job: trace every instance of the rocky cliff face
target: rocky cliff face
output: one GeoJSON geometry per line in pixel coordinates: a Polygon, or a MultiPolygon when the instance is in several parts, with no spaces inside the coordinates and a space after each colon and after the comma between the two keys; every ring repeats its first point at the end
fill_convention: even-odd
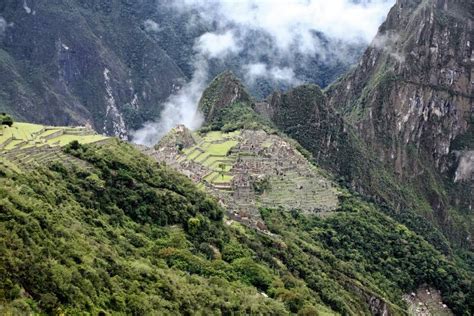
{"type": "MultiPolygon", "coordinates": [[[[18,0],[2,0],[0,4],[0,111],[9,112],[17,119],[46,124],[73,125],[91,125],[97,132],[126,137],[133,130],[140,128],[145,121],[154,120],[160,115],[164,101],[191,78],[195,69],[196,41],[204,33],[215,30],[216,26],[201,18],[197,12],[176,10],[170,1],[152,0],[127,1],[121,0],[72,0],[56,1],[18,0]]],[[[281,59],[282,65],[298,64],[294,72],[299,78],[325,86],[346,70],[363,51],[363,45],[357,45],[332,42],[321,34],[318,38],[322,45],[330,47],[337,45],[354,53],[354,57],[344,61],[328,61],[319,57],[289,56],[281,59]]],[[[270,52],[260,56],[265,60],[272,60],[275,48],[268,39],[264,31],[251,33],[240,57],[231,56],[225,60],[209,59],[209,76],[214,76],[227,69],[231,69],[242,77],[246,74],[245,65],[252,63],[255,50],[270,52]],[[259,43],[268,43],[263,49],[259,43]]],[[[254,95],[263,96],[276,88],[287,88],[289,85],[262,78],[252,84],[249,89],[254,95]]]]}
{"type": "Polygon", "coordinates": [[[474,148],[472,124],[474,119],[472,66],[473,60],[473,18],[474,6],[471,1],[423,1],[406,0],[397,2],[390,12],[385,23],[380,28],[378,34],[355,69],[328,90],[329,105],[341,111],[360,137],[373,149],[381,162],[392,168],[400,181],[413,183],[419,193],[426,197],[442,225],[451,221],[448,209],[453,207],[468,215],[472,210],[474,193],[471,155],[474,148]]]}
{"type": "Polygon", "coordinates": [[[386,21],[380,28],[379,32],[357,67],[351,73],[329,90],[330,105],[345,112],[346,116],[368,143],[377,144],[378,153],[383,161],[390,161],[400,176],[410,176],[415,165],[411,164],[412,159],[410,149],[418,155],[424,152],[440,172],[446,171],[452,142],[458,137],[466,133],[472,121],[473,110],[472,53],[473,32],[472,1],[422,1],[399,1],[390,12],[386,21]]]}
{"type": "Polygon", "coordinates": [[[267,117],[275,123],[282,131],[299,141],[302,145],[313,153],[315,159],[326,167],[338,174],[344,174],[348,175],[352,172],[347,169],[348,164],[342,162],[350,156],[349,152],[355,152],[356,150],[350,141],[351,137],[344,123],[342,116],[338,114],[332,109],[327,106],[327,97],[319,87],[315,85],[303,85],[285,93],[277,92],[273,93],[267,100],[267,102],[259,103],[255,108],[259,113],[267,117]]]}

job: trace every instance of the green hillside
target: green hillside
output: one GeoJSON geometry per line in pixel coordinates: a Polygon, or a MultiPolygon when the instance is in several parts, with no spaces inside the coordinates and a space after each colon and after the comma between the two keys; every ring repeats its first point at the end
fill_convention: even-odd
{"type": "MultiPolygon", "coordinates": [[[[27,314],[55,314],[166,315],[187,314],[328,315],[343,314],[360,315],[385,310],[401,316],[408,307],[401,297],[425,283],[442,291],[443,300],[458,314],[470,314],[473,310],[472,278],[465,271],[419,236],[385,215],[376,207],[345,194],[340,197],[340,204],[330,216],[320,217],[293,210],[260,208],[260,215],[267,225],[268,234],[250,228],[228,217],[216,201],[194,185],[186,178],[162,164],[158,164],[129,145],[117,140],[110,140],[104,143],[84,144],[73,142],[61,148],[61,142],[53,142],[67,159],[56,159],[49,164],[38,164],[33,168],[23,168],[21,164],[14,163],[21,173],[4,168],[0,175],[0,313],[8,315],[27,314]]],[[[22,125],[23,137],[45,133],[31,125],[22,125]]],[[[96,139],[83,135],[75,139],[84,142],[96,139]]],[[[220,154],[228,149],[218,146],[211,151],[220,154]]],[[[219,138],[222,134],[212,133],[208,136],[219,138]]]]}

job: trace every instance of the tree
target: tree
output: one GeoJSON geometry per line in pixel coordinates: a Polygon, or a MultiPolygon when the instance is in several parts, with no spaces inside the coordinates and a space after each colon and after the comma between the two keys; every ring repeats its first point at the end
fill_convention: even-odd
{"type": "Polygon", "coordinates": [[[219,169],[219,173],[223,179],[225,175],[225,171],[226,165],[223,163],[219,163],[219,165],[218,166],[220,170],[219,169]]]}
{"type": "Polygon", "coordinates": [[[0,115],[0,119],[1,125],[6,125],[10,127],[12,126],[14,122],[11,116],[5,113],[1,113],[0,115]]]}

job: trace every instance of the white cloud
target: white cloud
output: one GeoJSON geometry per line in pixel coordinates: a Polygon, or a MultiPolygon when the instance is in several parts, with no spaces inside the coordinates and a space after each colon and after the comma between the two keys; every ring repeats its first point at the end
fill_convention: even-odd
{"type": "Polygon", "coordinates": [[[241,0],[237,1],[221,0],[175,0],[172,5],[178,10],[197,10],[203,19],[218,25],[220,29],[230,28],[265,31],[270,35],[281,50],[289,50],[295,43],[301,52],[314,52],[313,32],[321,32],[330,37],[350,42],[361,41],[370,42],[376,33],[379,26],[385,17],[390,7],[394,4],[395,0],[363,0],[356,3],[349,0],[241,0]]]}
{"type": "Polygon", "coordinates": [[[232,53],[236,53],[240,50],[236,43],[233,33],[230,31],[221,34],[211,33],[209,32],[202,35],[197,41],[195,45],[195,50],[206,56],[210,58],[223,58],[232,53]]]}
{"type": "Polygon", "coordinates": [[[0,36],[2,36],[6,30],[7,24],[6,20],[2,17],[0,15],[0,36]]]}
{"type": "Polygon", "coordinates": [[[246,73],[245,77],[245,81],[250,84],[253,84],[259,78],[263,78],[287,84],[294,85],[301,83],[301,81],[296,78],[293,70],[289,67],[284,67],[282,68],[274,66],[275,67],[270,67],[263,63],[254,63],[242,66],[246,73]]]}
{"type": "MultiPolygon", "coordinates": [[[[172,128],[179,124],[183,124],[192,129],[200,128],[202,118],[197,109],[199,99],[209,79],[208,64],[209,59],[225,61],[242,51],[243,47],[249,47],[245,61],[237,61],[244,73],[246,82],[250,85],[260,78],[289,86],[300,84],[301,80],[296,77],[291,60],[296,53],[304,56],[314,56],[327,63],[330,59],[345,60],[352,60],[345,49],[338,44],[343,42],[356,43],[369,43],[395,0],[358,0],[356,4],[353,0],[174,0],[169,2],[170,6],[179,12],[189,13],[186,28],[193,28],[195,23],[207,22],[212,32],[205,33],[195,40],[194,47],[195,56],[192,62],[194,73],[191,80],[177,93],[169,97],[165,105],[159,121],[146,123],[143,128],[133,133],[133,141],[140,144],[153,145],[172,128]],[[326,44],[315,34],[322,33],[331,40],[326,44]],[[254,37],[256,33],[264,36],[254,37]]],[[[148,19],[145,23],[146,31],[158,31],[161,27],[155,22],[148,19]]]]}
{"type": "Polygon", "coordinates": [[[232,31],[220,33],[206,33],[201,36],[195,41],[194,48],[196,54],[193,63],[194,70],[192,80],[186,84],[175,94],[171,95],[165,103],[158,122],[146,122],[142,128],[132,133],[132,142],[148,146],[152,146],[158,142],[166,133],[179,124],[183,124],[193,130],[199,128],[203,122],[202,114],[198,110],[198,102],[208,82],[208,59],[213,58],[221,59],[233,53],[238,53],[239,49],[236,43],[232,31]]]}
{"type": "Polygon", "coordinates": [[[24,0],[23,3],[23,7],[27,14],[31,14],[32,12],[31,8],[29,7],[26,1],[27,0],[24,0]]]}
{"type": "Polygon", "coordinates": [[[264,76],[267,71],[267,65],[263,63],[254,63],[252,64],[248,64],[243,66],[243,67],[246,71],[246,73],[248,76],[247,80],[250,81],[254,81],[256,78],[264,76]]]}
{"type": "Polygon", "coordinates": [[[269,71],[271,78],[278,81],[290,83],[295,83],[295,74],[293,70],[291,68],[287,67],[282,68],[276,67],[272,67],[269,71]]]}
{"type": "Polygon", "coordinates": [[[175,94],[170,96],[164,105],[164,108],[160,116],[159,122],[148,122],[140,129],[132,133],[132,141],[135,143],[148,146],[153,146],[168,132],[178,124],[183,124],[193,130],[199,128],[203,122],[203,118],[201,114],[197,109],[198,102],[204,89],[208,79],[208,65],[206,60],[200,58],[194,61],[195,69],[192,80],[186,84],[175,94]]]}
{"type": "Polygon", "coordinates": [[[159,32],[161,29],[159,25],[159,24],[154,21],[150,19],[148,19],[144,21],[144,26],[146,31],[149,32],[159,32]]]}
{"type": "Polygon", "coordinates": [[[397,49],[397,43],[400,38],[399,34],[393,33],[386,33],[388,34],[379,35],[375,37],[371,44],[371,46],[375,47],[379,49],[383,50],[400,63],[405,63],[405,58],[397,49]]]}

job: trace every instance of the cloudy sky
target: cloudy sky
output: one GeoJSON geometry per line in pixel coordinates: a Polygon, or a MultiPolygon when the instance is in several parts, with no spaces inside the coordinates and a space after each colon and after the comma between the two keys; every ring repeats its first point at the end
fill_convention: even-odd
{"type": "MultiPolygon", "coordinates": [[[[205,33],[195,40],[193,64],[194,74],[189,83],[182,88],[177,94],[170,97],[158,122],[149,122],[140,130],[134,133],[134,142],[150,145],[154,143],[176,124],[184,124],[191,128],[199,128],[202,119],[197,110],[197,104],[201,94],[210,79],[208,72],[210,60],[224,60],[237,57],[252,38],[255,33],[264,34],[271,41],[266,45],[257,45],[252,57],[242,60],[240,67],[246,84],[252,84],[257,78],[265,78],[292,86],[303,83],[291,63],[283,66],[278,62],[282,60],[288,61],[297,53],[301,56],[316,56],[329,62],[333,59],[344,60],[347,54],[339,43],[360,44],[368,45],[372,40],[395,0],[171,0],[166,4],[178,13],[198,15],[199,19],[211,26],[212,32],[205,33]],[[316,33],[321,33],[334,44],[322,43],[316,33]],[[262,62],[262,56],[268,56],[266,62],[262,62]]],[[[159,30],[159,25],[150,20],[146,20],[145,25],[148,30],[159,30]]],[[[188,27],[194,27],[191,19],[188,27]]]]}

